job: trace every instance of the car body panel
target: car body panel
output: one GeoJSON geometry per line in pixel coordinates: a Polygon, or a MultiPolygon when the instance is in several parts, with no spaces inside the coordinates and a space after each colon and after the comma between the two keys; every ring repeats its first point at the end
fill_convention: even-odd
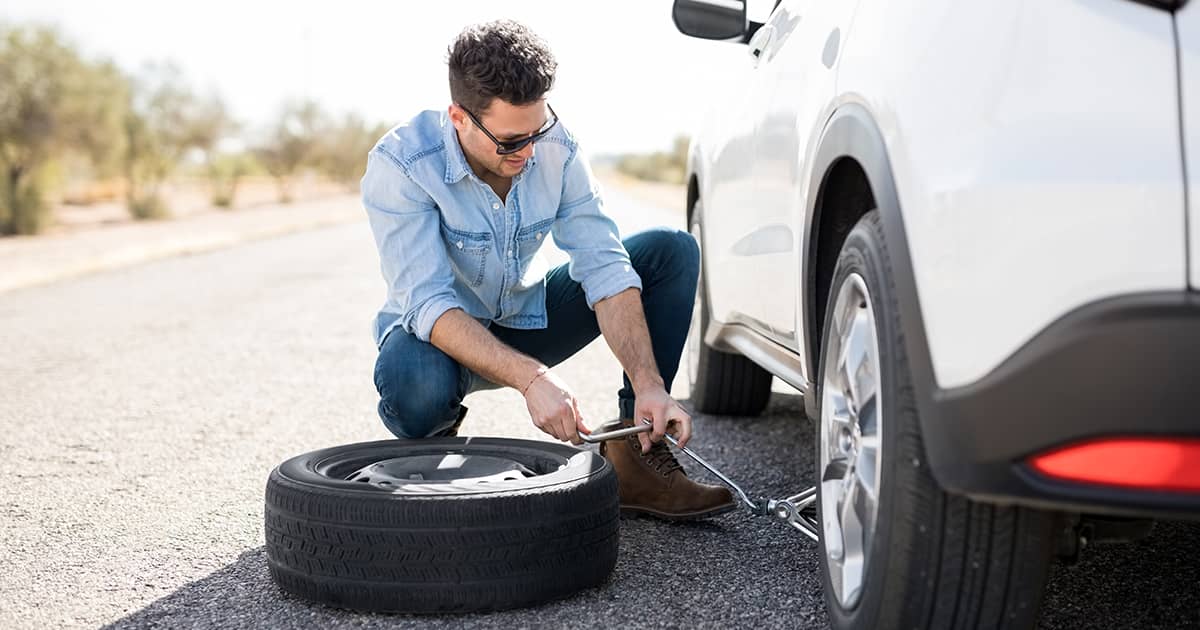
{"type": "Polygon", "coordinates": [[[764,325],[776,341],[802,353],[797,335],[799,327],[799,283],[794,280],[799,272],[805,188],[805,162],[828,114],[825,110],[836,94],[836,74],[843,33],[848,32],[856,1],[830,2],[818,0],[783,0],[765,25],[773,31],[755,71],[769,86],[755,111],[755,159],[752,176],[759,204],[738,215],[745,222],[742,230],[757,237],[753,248],[745,247],[746,255],[757,256],[755,280],[773,290],[757,292],[756,300],[746,305],[748,315],[764,325]]]}
{"type": "Polygon", "coordinates": [[[720,350],[740,352],[810,395],[821,337],[816,259],[826,212],[823,189],[833,165],[848,159],[857,162],[873,201],[883,224],[927,462],[941,488],[982,500],[1084,511],[1197,515],[1200,499],[1050,483],[1032,474],[1024,462],[1036,453],[1101,434],[1200,435],[1189,400],[1200,340],[1200,303],[1196,294],[1198,221],[1189,221],[1187,186],[1200,170],[1184,163],[1185,146],[1200,157],[1199,81],[1186,75],[1200,60],[1200,20],[1191,6],[1177,14],[1141,3],[1116,0],[992,3],[784,0],[767,25],[792,28],[744,78],[755,86],[734,94],[740,108],[718,109],[689,152],[689,170],[705,203],[705,265],[714,317],[705,339],[720,350]]]}
{"type": "MultiPolygon", "coordinates": [[[[757,96],[755,90],[764,88],[762,83],[752,69],[753,61],[745,52],[745,47],[730,47],[729,54],[745,54],[746,73],[736,75],[728,100],[712,112],[720,112],[720,117],[706,121],[704,142],[706,169],[701,196],[706,206],[743,209],[757,205],[751,169],[754,159],[752,110],[757,96]]],[[[736,321],[742,311],[740,305],[754,302],[754,283],[745,282],[744,278],[753,273],[754,259],[737,254],[737,243],[746,236],[737,227],[744,224],[735,212],[706,213],[703,246],[706,268],[712,270],[707,277],[709,288],[711,317],[718,322],[736,321]]]]}
{"type": "Polygon", "coordinates": [[[1183,123],[1183,137],[1188,195],[1188,238],[1190,256],[1189,273],[1189,285],[1193,290],[1200,289],[1200,211],[1197,197],[1200,193],[1200,4],[1192,2],[1176,13],[1177,32],[1179,37],[1180,63],[1181,118],[1183,123]]]}
{"type": "Polygon", "coordinates": [[[839,74],[840,99],[867,107],[882,131],[895,175],[937,386],[962,387],[982,378],[1046,326],[1073,308],[1102,298],[1133,292],[1180,289],[1185,286],[1184,214],[1170,14],[1131,2],[1098,1],[992,3],[983,5],[942,0],[924,0],[918,13],[905,3],[861,0],[839,74]]]}
{"type": "MultiPolygon", "coordinates": [[[[1093,436],[1137,433],[1163,436],[1200,434],[1200,418],[1192,410],[1192,377],[1200,368],[1200,294],[1181,291],[1133,294],[1086,304],[1056,320],[980,381],[963,388],[942,389],[935,386],[921,306],[917,300],[906,227],[881,131],[864,106],[852,104],[839,108],[823,132],[820,147],[813,160],[813,187],[834,163],[854,158],[869,182],[887,243],[894,293],[921,430],[926,458],[913,464],[927,466],[941,488],[979,500],[1086,512],[1151,516],[1200,517],[1200,495],[1135,491],[1057,482],[1034,475],[1024,463],[1029,456],[1093,436]]],[[[822,221],[821,213],[813,211],[814,221],[822,221]]]]}

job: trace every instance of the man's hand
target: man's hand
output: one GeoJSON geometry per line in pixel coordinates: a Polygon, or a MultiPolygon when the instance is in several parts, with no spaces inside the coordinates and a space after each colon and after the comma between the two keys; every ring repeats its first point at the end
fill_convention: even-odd
{"type": "Polygon", "coordinates": [[[577,446],[583,443],[578,433],[590,434],[590,430],[586,426],[576,398],[565,383],[549,370],[535,377],[525,392],[525,399],[533,424],[542,431],[562,441],[568,441],[577,446]]]}
{"type": "Polygon", "coordinates": [[[670,432],[678,441],[680,447],[686,446],[692,432],[690,415],[660,386],[637,393],[635,408],[635,423],[644,418],[652,420],[654,428],[650,434],[645,433],[637,434],[644,453],[648,452],[652,443],[661,441],[665,433],[670,432]]]}

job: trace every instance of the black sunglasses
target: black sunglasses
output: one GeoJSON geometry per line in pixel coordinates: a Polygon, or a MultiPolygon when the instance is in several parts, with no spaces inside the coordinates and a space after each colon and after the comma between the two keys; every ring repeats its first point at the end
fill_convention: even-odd
{"type": "Polygon", "coordinates": [[[511,141],[501,141],[486,128],[475,114],[459,104],[460,108],[467,113],[477,127],[482,130],[497,147],[497,155],[508,155],[519,151],[529,144],[534,142],[547,133],[558,123],[558,117],[552,108],[547,104],[551,117],[540,130],[522,139],[511,141]]]}

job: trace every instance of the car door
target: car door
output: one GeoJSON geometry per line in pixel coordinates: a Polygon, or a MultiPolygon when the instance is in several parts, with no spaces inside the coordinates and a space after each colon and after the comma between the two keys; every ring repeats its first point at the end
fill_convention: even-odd
{"type": "Polygon", "coordinates": [[[1191,261],[1188,273],[1189,285],[1192,290],[1200,289],[1200,212],[1197,208],[1197,196],[1200,192],[1200,7],[1193,3],[1176,12],[1180,67],[1181,118],[1183,125],[1183,138],[1188,196],[1185,220],[1188,257],[1191,261]]]}
{"type": "MultiPolygon", "coordinates": [[[[722,322],[746,322],[745,313],[753,310],[761,288],[754,276],[756,259],[746,257],[740,248],[748,233],[755,230],[754,210],[760,205],[754,180],[755,158],[754,136],[757,125],[757,112],[761,111],[767,88],[757,72],[754,57],[745,56],[745,70],[737,74],[729,86],[728,100],[712,112],[705,124],[701,144],[707,148],[708,172],[703,174],[705,181],[702,192],[704,230],[702,235],[706,262],[705,270],[712,318],[722,322]]],[[[745,48],[730,48],[730,54],[745,54],[745,48]]]]}
{"type": "Polygon", "coordinates": [[[755,206],[745,217],[752,225],[745,226],[743,239],[732,246],[750,262],[758,289],[755,300],[747,303],[747,316],[761,324],[766,334],[787,347],[798,350],[800,259],[807,180],[805,161],[837,99],[836,81],[837,61],[848,32],[857,0],[782,0],[763,28],[769,30],[758,58],[758,79],[763,84],[755,112],[753,185],[755,206]]]}
{"type": "Polygon", "coordinates": [[[733,79],[724,102],[710,111],[700,132],[700,145],[707,154],[702,159],[708,164],[701,176],[701,194],[703,226],[702,245],[704,249],[706,282],[710,299],[710,313],[714,319],[723,322],[735,320],[744,299],[740,289],[740,272],[731,266],[730,244],[738,222],[738,213],[752,200],[751,164],[753,157],[752,143],[754,127],[749,116],[748,88],[753,77],[747,74],[738,74],[733,79]]]}

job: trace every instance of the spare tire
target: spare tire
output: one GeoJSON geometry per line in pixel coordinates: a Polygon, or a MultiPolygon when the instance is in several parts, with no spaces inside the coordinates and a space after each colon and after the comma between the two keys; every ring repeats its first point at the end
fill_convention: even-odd
{"type": "Polygon", "coordinates": [[[609,462],[595,453],[555,443],[499,438],[438,438],[418,440],[386,440],[327,448],[288,459],[271,472],[266,486],[265,537],[270,574],[284,591],[329,605],[362,611],[423,613],[486,611],[526,606],[562,597],[604,583],[615,566],[618,548],[619,507],[615,473],[609,462]]]}

